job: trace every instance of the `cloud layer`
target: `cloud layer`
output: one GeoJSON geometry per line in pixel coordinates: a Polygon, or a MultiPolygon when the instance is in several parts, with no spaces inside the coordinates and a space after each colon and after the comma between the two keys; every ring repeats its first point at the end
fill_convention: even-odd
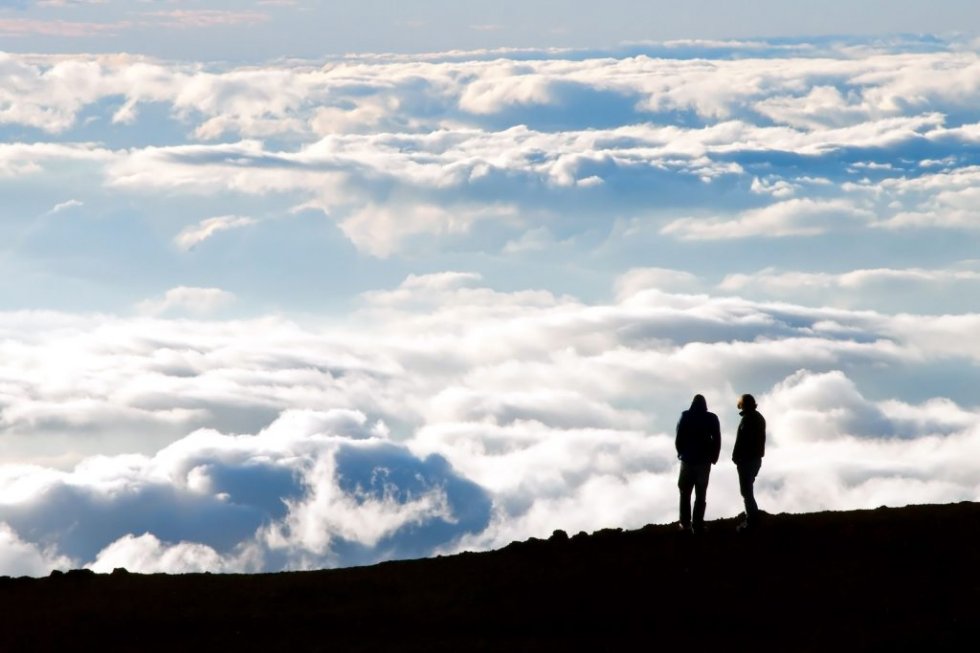
{"type": "MultiPolygon", "coordinates": [[[[977,188],[980,177],[980,64],[975,45],[929,38],[646,43],[605,50],[505,50],[284,60],[258,65],[165,61],[137,55],[0,54],[0,241],[0,292],[0,573],[36,574],[67,566],[148,571],[256,571],[346,565],[496,546],[528,536],[674,520],[677,506],[672,428],[693,393],[703,393],[722,420],[725,453],[732,447],[738,393],[754,392],[772,430],[758,491],[764,510],[798,511],[979,498],[980,411],[972,392],[980,378],[977,188]]],[[[740,510],[734,469],[725,460],[713,471],[708,517],[732,516],[740,510]]],[[[231,20],[180,11],[165,18],[177,22],[231,20]]]]}
{"type": "MultiPolygon", "coordinates": [[[[110,228],[105,216],[121,205],[134,206],[135,222],[146,228],[146,264],[159,276],[199,248],[234,256],[238,264],[268,257],[270,240],[299,250],[318,214],[353,255],[376,259],[367,266],[387,270],[385,259],[429,259],[433,269],[452,269],[459,250],[506,258],[531,273],[530,258],[561,252],[598,263],[594,269],[648,266],[639,249],[666,266],[722,281],[728,274],[839,274],[868,269],[937,269],[964,262],[978,238],[973,211],[978,162],[980,59],[965,43],[898,41],[833,43],[678,43],[604,51],[498,51],[419,56],[379,55],[249,66],[165,62],[135,55],[3,55],[0,64],[0,124],[17,137],[0,146],[0,177],[23,207],[34,206],[37,187],[78,203],[79,222],[91,231],[110,228]],[[762,256],[758,249],[775,247],[776,256],[762,256]]],[[[171,282],[153,293],[179,286],[223,287],[212,255],[194,258],[203,280],[171,282]]],[[[320,265],[313,254],[293,255],[288,264],[296,270],[320,265]]],[[[109,255],[104,266],[123,267],[118,255],[109,255]]],[[[54,239],[37,235],[42,250],[54,239]]],[[[26,267],[38,264],[24,251],[26,267]]]]}
{"type": "MultiPolygon", "coordinates": [[[[725,452],[730,451],[737,418],[733,405],[739,392],[754,391],[770,424],[770,446],[758,488],[762,506],[773,512],[980,498],[980,476],[972,463],[980,447],[980,412],[922,387],[915,399],[901,381],[952,359],[968,366],[980,364],[980,350],[949,347],[947,335],[976,328],[980,315],[927,317],[761,303],[733,298],[663,293],[634,274],[622,282],[618,301],[596,305],[542,291],[499,292],[469,273],[410,277],[397,288],[369,293],[347,327],[304,326],[286,321],[200,322],[40,314],[6,314],[2,437],[20,461],[0,466],[0,520],[11,546],[5,573],[41,573],[45,568],[70,565],[155,571],[252,571],[344,565],[502,545],[516,538],[547,535],[555,528],[582,530],[673,520],[676,512],[674,421],[693,393],[702,392],[722,419],[725,452]]],[[[724,457],[713,477],[708,517],[732,515],[740,509],[733,468],[724,457]]]]}

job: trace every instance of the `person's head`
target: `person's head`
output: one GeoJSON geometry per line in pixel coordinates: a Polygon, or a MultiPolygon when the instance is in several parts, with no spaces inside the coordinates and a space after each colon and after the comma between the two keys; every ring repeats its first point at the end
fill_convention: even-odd
{"type": "Polygon", "coordinates": [[[707,412],[707,404],[705,399],[702,395],[698,394],[693,397],[690,409],[693,411],[702,412],[707,412]]]}
{"type": "Polygon", "coordinates": [[[743,394],[739,399],[737,404],[737,408],[742,411],[748,410],[752,410],[756,409],[757,405],[753,395],[749,394],[743,394]]]}

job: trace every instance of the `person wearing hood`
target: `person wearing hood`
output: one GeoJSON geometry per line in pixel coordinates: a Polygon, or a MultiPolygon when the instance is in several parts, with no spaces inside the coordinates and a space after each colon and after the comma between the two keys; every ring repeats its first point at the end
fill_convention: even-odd
{"type": "Polygon", "coordinates": [[[721,440],[719,420],[715,414],[708,411],[705,398],[699,394],[693,398],[690,408],[683,412],[677,425],[675,443],[678,456],[681,462],[678,483],[680,495],[680,526],[682,530],[696,533],[703,530],[706,505],[706,494],[712,465],[716,463],[720,454],[721,440]],[[691,496],[693,490],[695,496],[693,517],[691,507],[691,496]]]}
{"type": "Polygon", "coordinates": [[[765,451],[766,433],[766,421],[758,411],[756,401],[751,394],[742,394],[737,404],[741,417],[736,436],[732,459],[737,468],[740,490],[745,506],[745,521],[739,524],[737,530],[743,530],[757,527],[759,519],[759,509],[754,496],[754,482],[760,470],[765,451]]]}

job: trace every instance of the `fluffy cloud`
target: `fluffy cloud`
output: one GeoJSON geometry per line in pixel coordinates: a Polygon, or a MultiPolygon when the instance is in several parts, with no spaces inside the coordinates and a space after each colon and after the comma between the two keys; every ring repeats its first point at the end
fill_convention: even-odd
{"type": "MultiPolygon", "coordinates": [[[[63,138],[103,121],[171,134],[166,142],[112,151],[74,145],[74,151],[98,152],[103,182],[113,191],[289,197],[286,205],[318,207],[334,218],[357,248],[387,258],[430,236],[452,243],[490,221],[511,233],[499,243],[510,255],[541,247],[542,221],[610,220],[604,207],[616,205],[615,218],[649,218],[652,206],[662,234],[691,240],[817,235],[882,227],[968,228],[973,222],[969,178],[976,142],[977,56],[958,47],[920,52],[810,48],[811,56],[785,58],[785,48],[732,44],[741,57],[687,58],[679,46],[629,53],[478,53],[424,57],[372,56],[236,68],[162,62],[134,56],[66,56],[4,55],[0,62],[0,123],[31,127],[63,138]],[[139,115],[159,108],[169,114],[165,123],[139,115]],[[183,139],[172,137],[175,125],[184,131],[183,139]],[[926,162],[945,162],[937,173],[926,162]]],[[[0,153],[0,175],[35,170],[22,152],[0,153]]]]}
{"type": "Polygon", "coordinates": [[[123,568],[136,573],[169,573],[173,574],[210,572],[215,573],[240,573],[249,571],[248,566],[226,561],[213,549],[205,545],[184,542],[172,545],[166,545],[150,533],[146,533],[139,536],[127,535],[112,543],[100,552],[89,568],[99,573],[108,573],[117,568],[123,568]]]}
{"type": "MultiPolygon", "coordinates": [[[[0,518],[18,555],[8,566],[33,574],[56,565],[88,565],[103,571],[119,566],[146,571],[251,571],[343,565],[493,546],[559,528],[583,530],[673,520],[676,512],[673,423],[694,392],[702,392],[722,419],[725,455],[731,450],[737,393],[753,390],[770,424],[770,446],[758,488],[764,509],[795,511],[980,498],[980,478],[971,464],[980,446],[980,413],[938,393],[915,398],[893,380],[954,356],[975,365],[980,352],[952,348],[950,335],[972,333],[977,316],[911,316],[769,303],[662,291],[663,282],[691,281],[662,270],[635,270],[620,281],[616,302],[591,304],[541,291],[502,292],[486,287],[476,274],[451,272],[410,277],[397,288],[369,293],[347,326],[302,326],[279,319],[238,322],[199,322],[36,314],[8,314],[4,319],[3,429],[7,445],[36,451],[38,463],[0,466],[0,518]],[[89,441],[69,440],[77,455],[55,468],[52,455],[37,451],[37,437],[53,437],[60,428],[75,434],[83,423],[91,434],[89,441]],[[125,432],[157,431],[155,440],[108,436],[128,414],[125,432]]],[[[723,461],[713,474],[709,516],[731,515],[740,509],[733,468],[723,461]]]]}
{"type": "Polygon", "coordinates": [[[863,307],[896,312],[906,311],[911,304],[934,313],[948,311],[950,306],[958,305],[964,310],[977,310],[971,300],[980,284],[980,274],[975,261],[963,261],[949,267],[940,269],[906,268],[902,269],[890,268],[859,269],[840,273],[783,271],[770,268],[751,273],[728,274],[717,286],[720,291],[758,297],[773,297],[800,302],[847,307],[863,307]]]}
{"type": "Polygon", "coordinates": [[[839,506],[853,508],[892,503],[921,503],[976,499],[977,479],[967,470],[962,457],[974,455],[980,442],[976,413],[968,413],[947,401],[935,400],[916,406],[894,401],[874,402],[865,398],[842,373],[814,374],[802,371],[777,384],[765,398],[776,446],[766,458],[775,472],[766,483],[773,505],[788,507],[800,500],[814,500],[823,508],[839,506]],[[810,456],[809,463],[800,462],[810,456]]]}
{"type": "MultiPolygon", "coordinates": [[[[38,574],[64,565],[155,571],[257,571],[344,565],[493,546],[560,528],[634,527],[677,517],[672,429],[694,392],[704,394],[722,420],[725,454],[730,453],[738,393],[753,391],[769,421],[772,439],[758,488],[764,509],[793,511],[980,498],[976,385],[978,311],[973,210],[977,180],[977,55],[955,44],[905,45],[687,42],[601,52],[513,51],[351,57],[247,66],[159,61],[130,55],[0,55],[0,183],[4,190],[5,276],[33,292],[45,281],[89,312],[9,311],[0,314],[0,527],[7,572],[38,574]],[[119,293],[115,309],[86,309],[107,288],[119,293]],[[239,320],[214,319],[234,300],[239,320]]],[[[732,515],[740,509],[734,469],[725,461],[713,472],[709,517],[732,515]]],[[[50,306],[32,295],[23,305],[50,306]]]]}
{"type": "Polygon", "coordinates": [[[52,569],[66,569],[71,566],[71,562],[68,558],[54,554],[48,550],[41,549],[36,545],[25,542],[7,524],[0,524],[0,574],[7,575],[33,575],[38,576],[47,574],[52,569]]]}
{"type": "Polygon", "coordinates": [[[199,430],[150,456],[89,457],[68,473],[6,467],[2,478],[4,499],[0,513],[15,528],[45,542],[56,541],[74,564],[88,563],[98,571],[120,566],[145,572],[238,571],[347,564],[426,553],[462,534],[486,526],[489,502],[479,487],[457,476],[441,456],[415,457],[402,446],[389,441],[383,424],[367,425],[363,415],[347,411],[317,412],[285,412],[272,426],[255,435],[241,437],[199,430]]]}

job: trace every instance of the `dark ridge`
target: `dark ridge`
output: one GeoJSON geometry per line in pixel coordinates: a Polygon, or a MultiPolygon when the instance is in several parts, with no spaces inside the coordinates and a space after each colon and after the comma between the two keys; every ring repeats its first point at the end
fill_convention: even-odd
{"type": "Polygon", "coordinates": [[[708,650],[850,651],[973,650],[980,621],[980,503],[966,503],[766,517],[758,531],[736,532],[734,519],[709,522],[706,534],[679,533],[675,526],[648,526],[631,532],[616,529],[516,542],[500,550],[337,570],[251,575],[140,575],[120,570],[104,576],[77,570],[40,579],[0,578],[1,650],[264,651],[528,651],[708,650]]]}

